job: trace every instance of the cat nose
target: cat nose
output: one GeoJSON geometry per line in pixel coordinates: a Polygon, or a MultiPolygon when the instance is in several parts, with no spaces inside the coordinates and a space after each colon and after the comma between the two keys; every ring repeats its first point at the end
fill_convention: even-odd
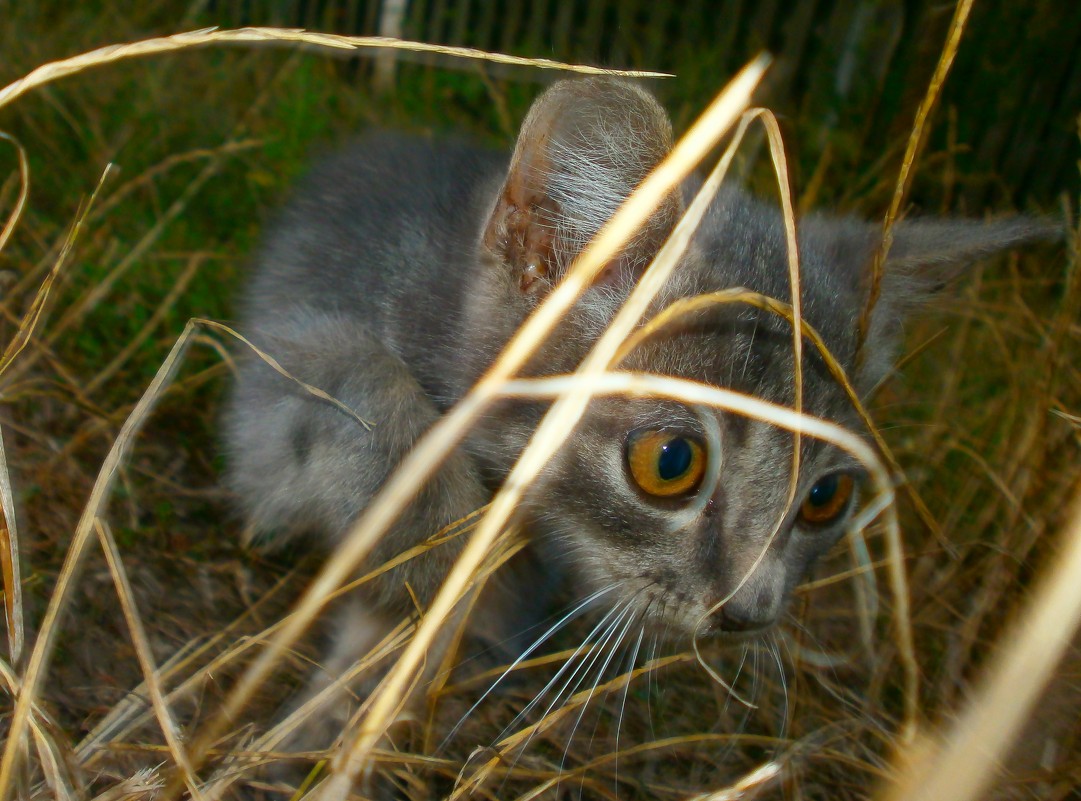
{"type": "Polygon", "coordinates": [[[734,604],[730,601],[713,615],[714,623],[717,630],[728,633],[754,633],[766,630],[773,624],[773,617],[764,610],[734,604]]]}
{"type": "Polygon", "coordinates": [[[734,589],[729,582],[723,581],[715,588],[719,596],[711,607],[710,624],[714,631],[738,634],[754,634],[767,630],[777,622],[782,610],[785,591],[785,565],[767,552],[750,575],[740,575],[739,568],[734,568],[731,581],[739,580],[734,589]]]}
{"type": "Polygon", "coordinates": [[[761,632],[771,627],[776,621],[780,608],[780,588],[775,586],[771,578],[776,578],[767,572],[753,577],[742,586],[717,609],[711,615],[713,627],[720,632],[750,634],[761,632]]]}

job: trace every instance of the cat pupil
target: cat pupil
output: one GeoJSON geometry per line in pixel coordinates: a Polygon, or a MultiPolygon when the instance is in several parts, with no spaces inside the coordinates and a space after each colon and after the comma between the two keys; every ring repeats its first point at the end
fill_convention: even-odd
{"type": "Polygon", "coordinates": [[[818,481],[811,489],[808,496],[808,500],[811,505],[817,507],[822,507],[828,504],[834,498],[839,486],[839,479],[837,475],[830,475],[818,481]]]}
{"type": "Polygon", "coordinates": [[[690,466],[693,454],[691,446],[685,438],[675,438],[662,445],[658,460],[658,474],[660,478],[667,481],[676,479],[685,474],[690,466]]]}

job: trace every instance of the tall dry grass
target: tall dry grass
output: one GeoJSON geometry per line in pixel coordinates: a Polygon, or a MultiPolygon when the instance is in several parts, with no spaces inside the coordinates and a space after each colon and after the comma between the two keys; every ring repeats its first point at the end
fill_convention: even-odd
{"type": "MultiPolygon", "coordinates": [[[[715,388],[608,371],[695,223],[696,204],[605,337],[575,376],[540,382],[513,380],[517,368],[633,227],[738,121],[766,64],[760,60],[736,77],[638,193],[631,198],[472,393],[431,432],[356,526],[333,560],[289,572],[260,566],[217,542],[208,551],[192,541],[194,527],[212,541],[234,536],[224,500],[207,487],[208,465],[171,468],[179,442],[170,433],[199,386],[222,379],[238,341],[219,323],[191,318],[144,389],[127,363],[167,320],[191,279],[212,254],[195,254],[131,341],[107,343],[104,355],[75,364],[60,335],[85,327],[156,240],[144,238],[118,266],[70,297],[74,254],[106,224],[94,215],[129,189],[103,177],[56,246],[41,242],[41,258],[16,260],[4,299],[6,347],[0,365],[0,392],[7,403],[0,460],[4,596],[9,648],[1,670],[12,705],[0,770],[0,793],[18,797],[211,798],[273,791],[257,768],[284,757],[275,710],[311,660],[310,626],[433,466],[489,402],[508,394],[552,397],[555,403],[507,485],[478,517],[443,535],[472,537],[440,595],[419,622],[404,622],[359,671],[388,655],[396,661],[350,731],[312,775],[319,798],[345,797],[358,772],[374,762],[391,773],[407,797],[554,797],[579,790],[592,797],[740,798],[763,792],[798,797],[975,798],[998,778],[997,760],[1014,767],[1013,789],[1058,799],[1079,784],[1076,659],[1063,661],[1080,615],[1078,505],[1079,381],[1077,234],[1066,247],[981,269],[961,292],[947,344],[926,324],[910,332],[918,355],[877,400],[885,427],[879,448],[826,422],[715,388]],[[845,447],[870,467],[877,493],[861,520],[867,531],[801,591],[795,623],[743,673],[710,643],[677,653],[660,652],[497,737],[504,724],[570,651],[538,656],[516,667],[522,683],[471,716],[445,751],[433,749],[484,686],[448,684],[433,691],[428,715],[391,726],[427,649],[453,604],[515,546],[503,533],[517,496],[559,445],[592,394],[660,394],[748,414],[845,447]],[[140,543],[148,519],[137,493],[143,477],[166,489],[180,517],[208,500],[221,517],[140,543]],[[64,703],[79,695],[72,676],[97,687],[101,697],[74,720],[64,703]],[[128,402],[101,408],[103,389],[129,382],[128,402]],[[224,359],[190,367],[192,345],[209,346],[224,359]],[[191,572],[195,589],[176,592],[172,573],[191,572]],[[901,464],[909,471],[899,508],[892,502],[901,464]],[[101,679],[125,675],[131,683],[101,693],[101,679]],[[38,544],[65,549],[61,564],[38,544]],[[184,486],[194,473],[204,476],[202,490],[184,486]]],[[[370,46],[370,41],[290,31],[205,31],[104,49],[37,69],[0,92],[0,110],[49,84],[126,58],[206,45],[271,40],[327,47],[370,46]]],[[[961,4],[937,74],[920,109],[886,226],[899,215],[933,105],[963,27],[967,5],[961,4]]],[[[33,228],[29,161],[17,147],[17,171],[0,192],[8,216],[0,247],[22,226],[33,228]]],[[[738,292],[723,302],[757,302],[792,320],[794,350],[817,343],[794,308],[738,292]]],[[[182,219],[217,161],[242,147],[239,138],[219,151],[162,218],[182,219]]],[[[792,243],[792,198],[776,127],[766,122],[792,243]]],[[[705,191],[715,190],[734,152],[728,150],[705,191]]]]}

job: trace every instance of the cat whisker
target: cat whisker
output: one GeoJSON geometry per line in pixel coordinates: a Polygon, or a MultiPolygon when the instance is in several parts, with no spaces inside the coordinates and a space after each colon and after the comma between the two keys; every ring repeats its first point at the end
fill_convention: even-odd
{"type": "MultiPolygon", "coordinates": [[[[615,731],[615,753],[618,755],[620,749],[620,737],[623,719],[624,719],[631,681],[630,677],[633,673],[644,637],[646,628],[644,622],[647,617],[650,601],[641,615],[643,622],[639,629],[639,634],[633,649],[630,653],[624,672],[628,675],[628,679],[624,687],[617,717],[615,731]]],[[[613,784],[618,794],[619,772],[619,764],[617,755],[613,771],[614,775],[613,784]]]]}
{"type": "MultiPolygon", "coordinates": [[[[735,687],[741,676],[746,665],[748,656],[752,650],[746,641],[741,644],[741,657],[733,677],[727,686],[735,687]]],[[[727,713],[730,707],[733,697],[733,693],[727,693],[721,711],[722,715],[727,713]]]]}
{"type": "Polygon", "coordinates": [[[629,623],[634,621],[633,603],[628,600],[621,608],[601,637],[594,644],[589,653],[584,656],[580,665],[556,695],[542,717],[547,717],[557,705],[575,695],[582,686],[594,667],[607,651],[608,655],[594,681],[594,689],[599,682],[600,675],[610,660],[612,652],[624,635],[626,628],[616,637],[616,633],[624,619],[630,614],[629,623]],[[573,680],[574,686],[567,690],[573,680]],[[575,682],[575,675],[579,676],[575,682]]]}
{"type": "Polygon", "coordinates": [[[776,633],[771,632],[769,638],[764,641],[767,651],[773,658],[777,668],[779,681],[783,695],[783,706],[779,736],[782,741],[787,739],[789,707],[789,698],[787,677],[778,647],[776,633]]]}
{"type": "MultiPolygon", "coordinates": [[[[585,663],[589,653],[595,651],[596,645],[592,640],[599,630],[606,629],[599,639],[604,640],[610,631],[618,624],[621,614],[626,608],[626,603],[621,603],[609,609],[549,681],[501,732],[496,739],[500,741],[510,734],[532,711],[560,680],[569,668],[578,663],[556,695],[557,699],[572,682],[585,663]],[[585,652],[585,657],[578,659],[585,652]]],[[[551,712],[552,706],[545,711],[545,716],[551,712]]]]}
{"type": "Polygon", "coordinates": [[[795,616],[790,614],[787,619],[792,627],[797,629],[806,638],[812,641],[813,652],[799,644],[790,642],[791,638],[785,631],[779,632],[779,636],[789,650],[794,663],[797,655],[791,653],[791,645],[795,645],[798,651],[798,660],[813,665],[817,668],[827,668],[834,672],[838,665],[848,664],[853,660],[853,656],[843,651],[839,652],[829,648],[816,637],[807,626],[800,622],[795,616]]]}
{"type": "Polygon", "coordinates": [[[757,314],[754,325],[751,331],[750,338],[748,343],[742,368],[740,382],[742,383],[746,382],[746,376],[753,350],[754,343],[759,324],[757,314]]]}
{"type": "MultiPolygon", "coordinates": [[[[831,662],[820,666],[826,670],[816,670],[814,675],[818,677],[816,685],[822,689],[854,718],[860,719],[885,736],[889,736],[888,729],[880,719],[870,717],[865,714],[863,705],[852,687],[842,682],[837,673],[835,663],[831,662]],[[832,682],[825,680],[824,672],[833,678],[832,682]]],[[[788,622],[799,630],[820,652],[827,653],[829,650],[813,632],[793,615],[788,615],[788,622]]],[[[801,656],[793,655],[790,649],[790,638],[781,631],[779,637],[780,643],[789,654],[789,662],[795,664],[806,660],[801,656]]]]}
{"type": "MultiPolygon", "coordinates": [[[[644,612],[650,608],[648,603],[643,610],[634,609],[631,605],[630,615],[627,619],[627,624],[613,643],[608,656],[604,659],[604,663],[597,672],[597,676],[582,707],[582,715],[585,715],[585,710],[608,670],[616,653],[627,640],[627,636],[634,625],[644,618],[644,612]]],[[[619,676],[627,675],[636,668],[632,657],[639,652],[637,644],[631,655],[630,664],[627,670],[615,674],[619,676]]],[[[589,739],[590,746],[597,735],[597,727],[600,723],[600,716],[593,726],[593,731],[589,739]]],[[[628,680],[624,687],[624,703],[626,703],[627,693],[630,682],[628,675],[628,680]]],[[[642,637],[645,630],[644,626],[639,628],[638,642],[641,643],[642,637]]],[[[644,588],[638,592],[640,596],[644,588]]],[[[620,718],[622,718],[622,710],[620,710],[620,718]]],[[[579,715],[578,720],[582,720],[582,716],[579,715]]],[[[568,748],[570,748],[570,740],[568,740],[568,748]]]]}
{"type": "MultiPolygon", "coordinates": [[[[655,599],[650,597],[642,608],[636,611],[628,623],[628,632],[635,622],[640,622],[638,638],[633,649],[628,649],[627,654],[629,659],[624,662],[625,667],[616,673],[614,678],[628,676],[628,681],[624,686],[620,711],[617,721],[617,727],[616,738],[618,751],[618,730],[621,723],[629,689],[630,677],[633,673],[638,653],[645,635],[646,622],[648,618],[649,610],[655,599]]],[[[592,747],[600,721],[599,715],[596,721],[590,742],[592,747]]],[[[640,589],[638,595],[642,594],[648,589],[648,585],[640,589]]]]}
{"type": "MultiPolygon", "coordinates": [[[[653,722],[652,706],[654,670],[651,670],[646,673],[647,679],[646,708],[647,719],[650,731],[650,737],[652,741],[658,740],[653,722]]],[[[658,651],[659,639],[659,633],[655,632],[649,652],[648,661],[652,662],[656,660],[658,651]]]]}
{"type": "Polygon", "coordinates": [[[736,728],[737,733],[744,733],[747,729],[753,710],[757,709],[757,703],[763,691],[763,669],[761,663],[761,641],[752,641],[745,646],[751,656],[750,671],[750,685],[748,698],[752,706],[746,706],[744,711],[740,718],[736,728]]]}
{"type": "MultiPolygon", "coordinates": [[[[541,720],[547,718],[555,708],[576,693],[625,616],[633,607],[634,595],[626,601],[611,608],[543,689],[539,692],[501,733],[498,740],[502,741],[532,710],[548,693],[551,688],[570,665],[577,661],[578,665],[559,689],[541,716],[541,720]],[[591,643],[592,636],[607,623],[607,624],[597,641],[591,643]],[[567,692],[573,681],[575,686],[567,692]]],[[[540,731],[540,727],[535,727],[517,750],[517,753],[510,765],[505,778],[509,778],[522,755],[527,749],[534,736],[540,731]]]]}
{"type": "Polygon", "coordinates": [[[560,618],[525,649],[499,676],[461,718],[444,738],[438,748],[441,752],[464,724],[480,705],[501,683],[508,676],[526,659],[557,632],[582,614],[595,601],[617,588],[618,584],[610,584],[586,597],[560,618]]]}
{"type": "Polygon", "coordinates": [[[639,616],[633,604],[628,604],[627,609],[630,613],[626,624],[615,639],[611,641],[610,648],[603,644],[598,651],[598,657],[601,649],[607,649],[608,653],[595,675],[592,686],[571,729],[560,765],[560,772],[562,772],[576,731],[584,717],[585,713],[613,658],[625,639],[628,632],[639,616]]]}

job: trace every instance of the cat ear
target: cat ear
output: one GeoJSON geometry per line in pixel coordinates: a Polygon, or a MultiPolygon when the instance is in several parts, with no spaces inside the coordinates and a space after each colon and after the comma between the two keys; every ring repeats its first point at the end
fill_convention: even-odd
{"type": "MultiPolygon", "coordinates": [[[[883,270],[878,301],[874,308],[863,349],[864,355],[857,382],[862,392],[869,391],[889,373],[901,338],[903,320],[952,282],[967,265],[1000,251],[1038,240],[1048,240],[1061,237],[1062,227],[1048,221],[1022,217],[993,221],[943,220],[939,219],[903,221],[894,226],[894,238],[883,270]]],[[[861,296],[865,302],[869,292],[872,248],[860,274],[861,296]]],[[[876,245],[881,239],[876,232],[869,240],[876,245]]]]}
{"type": "MultiPolygon", "coordinates": [[[[546,91],[533,105],[521,129],[508,172],[482,237],[483,246],[516,277],[522,293],[542,294],[562,277],[569,265],[641,181],[671,149],[672,131],[667,115],[651,95],[631,83],[610,79],[563,80],[546,91]]],[[[597,280],[607,282],[627,273],[635,277],[650,261],[682,214],[682,200],[675,191],[663,203],[597,280]]]]}

